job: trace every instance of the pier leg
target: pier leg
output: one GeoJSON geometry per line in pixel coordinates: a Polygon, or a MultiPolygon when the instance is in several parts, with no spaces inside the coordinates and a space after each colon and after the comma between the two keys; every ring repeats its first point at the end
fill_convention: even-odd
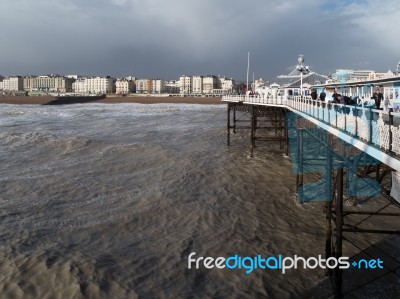
{"type": "MultiPolygon", "coordinates": [[[[325,252],[325,258],[327,259],[331,257],[332,255],[332,216],[331,211],[332,213],[332,201],[328,201],[326,205],[326,232],[325,252]]],[[[331,271],[328,267],[325,271],[325,275],[331,275],[331,271]]]]}
{"type": "Polygon", "coordinates": [[[380,179],[380,164],[377,164],[376,167],[376,180],[379,181],[380,179]]]}
{"type": "Polygon", "coordinates": [[[254,147],[254,142],[255,124],[255,118],[254,107],[252,106],[250,107],[251,119],[251,132],[250,136],[251,146],[251,157],[253,157],[254,147]]]}
{"type": "Polygon", "coordinates": [[[298,131],[298,161],[297,182],[297,191],[299,195],[299,198],[300,202],[303,202],[303,129],[299,128],[298,131]]]}
{"type": "Polygon", "coordinates": [[[286,156],[289,156],[289,117],[287,113],[288,112],[284,112],[284,123],[285,137],[286,149],[286,153],[285,151],[286,156]]]}
{"type": "Polygon", "coordinates": [[[257,114],[255,111],[254,118],[254,125],[253,140],[253,146],[254,148],[258,147],[256,145],[256,132],[258,124],[257,114]]]}
{"type": "MultiPolygon", "coordinates": [[[[278,113],[278,117],[277,124],[279,134],[279,138],[282,138],[282,131],[283,133],[282,128],[282,112],[279,108],[277,112],[278,113]]],[[[279,148],[282,149],[283,149],[283,144],[281,140],[280,140],[279,144],[279,148]]]]}
{"type": "Polygon", "coordinates": [[[232,104],[228,103],[227,110],[227,145],[230,146],[230,115],[231,105],[232,104]]]}
{"type": "MultiPolygon", "coordinates": [[[[336,237],[335,256],[338,260],[342,255],[342,237],[343,215],[343,168],[339,168],[337,171],[337,181],[336,204],[336,237]]],[[[337,267],[335,269],[335,299],[342,298],[341,292],[342,288],[342,270],[337,267]]]]}
{"type": "Polygon", "coordinates": [[[236,104],[234,104],[233,107],[233,133],[236,134],[236,104]]]}
{"type": "MultiPolygon", "coordinates": [[[[332,257],[332,208],[333,196],[334,192],[332,192],[332,188],[333,166],[333,162],[332,157],[329,146],[327,146],[327,154],[326,161],[327,159],[326,172],[326,186],[325,191],[327,196],[329,196],[328,200],[325,207],[326,211],[326,215],[325,219],[326,225],[326,231],[325,254],[326,259],[332,257]]],[[[328,267],[325,271],[325,275],[331,275],[332,272],[328,267]]]]}

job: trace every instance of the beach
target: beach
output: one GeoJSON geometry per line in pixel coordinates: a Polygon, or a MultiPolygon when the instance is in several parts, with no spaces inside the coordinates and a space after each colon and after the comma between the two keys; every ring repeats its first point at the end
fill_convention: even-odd
{"type": "MultiPolygon", "coordinates": [[[[118,96],[109,96],[104,99],[96,100],[89,103],[129,103],[152,104],[168,103],[183,104],[205,104],[209,105],[222,104],[220,97],[166,97],[158,96],[160,97],[152,96],[128,96],[124,97],[118,96]]],[[[0,96],[0,104],[38,104],[42,105],[54,100],[54,97],[50,96],[0,96]]]]}

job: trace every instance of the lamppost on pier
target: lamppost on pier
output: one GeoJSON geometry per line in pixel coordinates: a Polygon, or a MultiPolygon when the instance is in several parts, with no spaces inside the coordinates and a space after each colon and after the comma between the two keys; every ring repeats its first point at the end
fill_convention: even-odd
{"type": "Polygon", "coordinates": [[[302,54],[300,54],[298,58],[298,64],[296,67],[296,69],[300,72],[301,82],[300,88],[301,96],[303,96],[303,75],[307,74],[310,72],[309,67],[304,64],[304,55],[302,54]]]}

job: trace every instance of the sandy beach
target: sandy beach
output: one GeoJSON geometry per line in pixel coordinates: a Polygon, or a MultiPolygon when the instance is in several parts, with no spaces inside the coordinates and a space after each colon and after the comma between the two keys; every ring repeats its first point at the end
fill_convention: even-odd
{"type": "MultiPolygon", "coordinates": [[[[91,103],[134,103],[149,104],[168,103],[191,104],[222,104],[220,97],[149,97],[138,96],[134,97],[109,97],[102,99],[90,102],[91,103]]],[[[34,96],[30,97],[22,96],[0,96],[0,104],[45,104],[55,99],[51,96],[34,96]]]]}

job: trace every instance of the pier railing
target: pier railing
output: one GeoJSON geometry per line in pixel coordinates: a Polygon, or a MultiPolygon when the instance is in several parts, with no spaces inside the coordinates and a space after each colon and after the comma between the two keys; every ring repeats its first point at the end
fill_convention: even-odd
{"type": "Polygon", "coordinates": [[[297,111],[308,117],[319,120],[321,122],[337,129],[351,136],[388,153],[392,153],[400,155],[400,114],[359,106],[353,106],[313,100],[309,97],[299,96],[288,97],[272,96],[259,97],[255,96],[224,96],[221,100],[229,102],[242,102],[248,104],[252,104],[278,106],[286,107],[295,112],[297,111]]]}

